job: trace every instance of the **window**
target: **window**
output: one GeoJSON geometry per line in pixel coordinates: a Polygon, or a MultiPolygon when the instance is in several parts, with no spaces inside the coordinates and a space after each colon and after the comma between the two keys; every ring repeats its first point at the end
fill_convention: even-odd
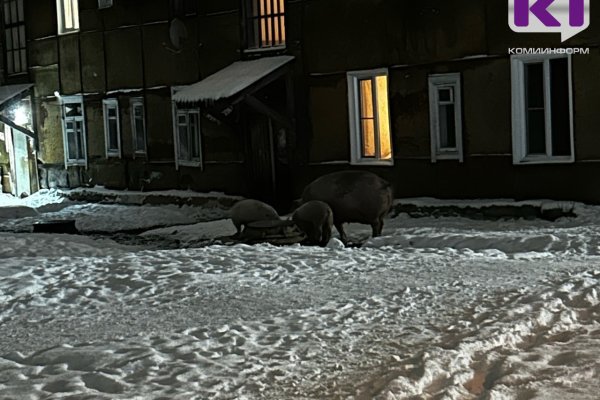
{"type": "Polygon", "coordinates": [[[348,72],[348,82],[349,106],[351,144],[351,163],[356,164],[389,165],[393,164],[388,96],[388,81],[387,70],[375,70],[371,71],[348,72]]]}
{"type": "Polygon", "coordinates": [[[106,157],[121,157],[119,112],[117,99],[105,99],[103,102],[104,126],[105,135],[106,157]]]}
{"type": "Polygon", "coordinates": [[[433,163],[439,159],[456,159],[463,162],[462,137],[462,113],[460,82],[460,74],[441,74],[429,76],[430,129],[431,141],[431,155],[433,163]]]}
{"type": "Polygon", "coordinates": [[[12,75],[27,72],[27,55],[25,29],[24,0],[3,0],[4,24],[4,32],[6,63],[6,71],[8,75],[12,75]]]}
{"type": "Polygon", "coordinates": [[[175,131],[176,149],[178,165],[201,166],[202,159],[201,152],[200,119],[198,110],[176,109],[175,131]]]}
{"type": "Polygon", "coordinates": [[[143,98],[132,98],[130,102],[132,127],[133,139],[134,153],[139,155],[140,154],[146,154],[146,141],[145,124],[144,105],[143,98]]]}
{"type": "Polygon", "coordinates": [[[86,165],[87,161],[84,119],[84,106],[82,96],[70,96],[68,97],[62,97],[63,136],[65,153],[65,166],[78,165],[86,165]]]}
{"type": "Polygon", "coordinates": [[[79,21],[78,0],[56,0],[57,4],[58,28],[58,33],[61,34],[75,32],[79,30],[79,21]]]}
{"type": "Polygon", "coordinates": [[[544,55],[536,56],[512,56],[512,108],[513,130],[513,160],[514,164],[561,162],[574,162],[574,152],[571,71],[571,57],[562,55],[544,55]]]}
{"type": "Polygon", "coordinates": [[[285,46],[286,37],[285,28],[285,0],[245,0],[245,10],[247,29],[247,49],[265,49],[285,46]]]}

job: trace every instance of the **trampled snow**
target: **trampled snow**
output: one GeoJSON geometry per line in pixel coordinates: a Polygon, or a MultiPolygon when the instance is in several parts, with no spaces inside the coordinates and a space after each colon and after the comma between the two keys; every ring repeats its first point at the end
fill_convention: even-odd
{"type": "MultiPolygon", "coordinates": [[[[201,240],[234,233],[230,220],[201,221],[221,211],[190,207],[66,203],[49,191],[29,206],[40,214],[0,222],[0,324],[0,399],[443,399],[596,399],[600,384],[600,260],[598,256],[600,240],[600,208],[576,204],[578,217],[551,222],[515,220],[488,221],[459,218],[411,218],[404,214],[387,220],[382,237],[368,240],[362,248],[345,248],[333,240],[329,248],[259,245],[200,245],[201,240]],[[74,218],[79,226],[131,231],[163,225],[141,236],[177,240],[183,247],[172,249],[117,242],[106,236],[32,234],[26,227],[39,219],[51,220],[63,217],[74,218]],[[44,195],[54,206],[44,205],[44,195]]],[[[352,224],[349,235],[356,240],[366,240],[371,228],[352,224]]],[[[12,200],[12,205],[27,205],[24,200],[12,200]]]]}

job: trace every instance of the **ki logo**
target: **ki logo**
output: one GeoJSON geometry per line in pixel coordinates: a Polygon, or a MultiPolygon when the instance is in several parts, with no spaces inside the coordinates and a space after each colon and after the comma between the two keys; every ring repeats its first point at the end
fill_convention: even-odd
{"type": "Polygon", "coordinates": [[[512,30],[519,33],[561,33],[561,43],[586,29],[590,23],[590,0],[509,0],[509,25],[512,30]]]}

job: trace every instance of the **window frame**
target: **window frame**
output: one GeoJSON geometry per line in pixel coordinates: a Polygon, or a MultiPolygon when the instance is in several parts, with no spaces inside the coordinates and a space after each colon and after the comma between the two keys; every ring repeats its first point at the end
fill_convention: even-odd
{"type": "Polygon", "coordinates": [[[80,28],[79,13],[79,7],[78,0],[56,0],[57,14],[58,35],[62,35],[74,33],[79,32],[80,28]],[[65,5],[68,1],[72,10],[73,15],[72,20],[74,27],[70,28],[66,28],[65,19],[65,5]]]}
{"type": "Polygon", "coordinates": [[[87,152],[86,130],[85,117],[85,105],[83,100],[83,96],[62,96],[60,98],[61,114],[63,137],[64,156],[65,168],[72,166],[84,166],[87,168],[88,163],[87,152]],[[83,158],[70,158],[68,139],[67,124],[70,121],[75,123],[80,122],[81,124],[81,133],[75,137],[79,139],[78,143],[82,142],[83,158]],[[73,104],[75,103],[79,103],[81,108],[81,116],[66,116],[66,104],[73,104]]]}
{"type": "Polygon", "coordinates": [[[542,55],[511,55],[511,87],[513,165],[550,164],[571,163],[575,162],[574,127],[572,71],[572,55],[552,54],[542,55]],[[567,58],[567,71],[569,115],[570,156],[551,156],[552,133],[551,108],[551,92],[550,69],[550,59],[567,58]],[[543,63],[544,111],[546,155],[527,155],[527,115],[525,71],[525,66],[532,63],[543,63]]]}
{"type": "Polygon", "coordinates": [[[133,142],[134,156],[145,156],[147,153],[147,141],[146,122],[145,103],[143,97],[134,97],[130,99],[130,112],[131,118],[132,138],[133,142]],[[135,107],[141,106],[142,114],[141,121],[142,127],[142,131],[144,147],[143,149],[139,149],[138,146],[137,126],[136,122],[135,107]]]}
{"type": "Polygon", "coordinates": [[[27,37],[26,32],[25,9],[25,0],[2,0],[1,5],[4,18],[2,22],[3,32],[3,46],[5,58],[4,62],[6,74],[9,77],[22,75],[28,73],[27,37]],[[16,6],[12,10],[16,15],[16,22],[11,18],[14,16],[12,12],[6,12],[6,7],[11,8],[12,3],[16,6]],[[19,63],[19,69],[15,68],[15,55],[18,55],[19,63]],[[15,33],[17,33],[18,44],[15,47],[15,33]],[[10,44],[9,46],[8,33],[10,30],[10,44]],[[9,60],[12,59],[12,66],[9,60]]]}
{"type": "MultiPolygon", "coordinates": [[[[174,141],[174,149],[175,165],[178,170],[180,166],[193,167],[203,169],[203,147],[200,110],[197,108],[179,108],[175,102],[173,102],[172,111],[172,117],[174,141]],[[197,125],[197,134],[198,152],[199,156],[195,159],[191,158],[189,160],[180,158],[180,153],[179,126],[178,117],[182,114],[189,116],[189,114],[197,115],[198,124],[197,125]]],[[[188,138],[190,133],[189,130],[189,118],[188,121],[188,138]]],[[[177,90],[173,87],[173,94],[177,90]]]]}
{"type": "MultiPolygon", "coordinates": [[[[350,161],[351,165],[390,166],[394,166],[394,155],[393,136],[391,124],[391,112],[389,98],[389,74],[386,68],[369,70],[355,71],[347,72],[348,98],[349,121],[350,135],[350,148],[351,154],[350,161]],[[362,137],[360,103],[359,95],[360,97],[359,81],[369,78],[374,79],[379,76],[385,76],[387,81],[385,97],[386,96],[388,107],[388,125],[391,155],[390,159],[384,159],[377,156],[374,158],[362,156],[362,137]]],[[[378,108],[375,106],[378,99],[376,96],[374,103],[374,120],[376,144],[376,149],[380,149],[380,128],[378,108]]]]}
{"type": "Polygon", "coordinates": [[[435,163],[438,160],[457,160],[462,163],[464,161],[463,146],[463,133],[461,79],[461,73],[446,73],[444,74],[435,74],[429,75],[428,81],[429,99],[430,123],[431,153],[431,161],[435,163]],[[441,129],[439,109],[442,103],[454,105],[455,136],[456,144],[456,148],[441,148],[441,129]],[[453,94],[451,102],[441,102],[439,98],[439,89],[451,88],[453,94]]]}
{"type": "MultiPolygon", "coordinates": [[[[265,13],[257,16],[252,15],[252,2],[256,0],[242,0],[242,15],[243,21],[242,25],[243,29],[244,46],[243,53],[265,52],[283,50],[285,50],[287,45],[287,32],[286,28],[287,8],[286,0],[281,0],[284,9],[281,13],[278,6],[278,11],[276,14],[273,9],[270,14],[265,13]],[[259,20],[258,26],[260,26],[260,20],[263,18],[272,24],[276,21],[279,28],[279,38],[283,37],[282,41],[275,45],[262,45],[262,39],[259,31],[258,33],[254,34],[254,20],[259,20]],[[255,47],[250,47],[252,33],[258,39],[258,43],[255,47]]],[[[274,37],[274,33],[270,36],[274,37]]],[[[270,2],[272,0],[266,0],[270,2]]]]}
{"type": "Polygon", "coordinates": [[[103,99],[102,103],[103,107],[104,136],[105,138],[105,150],[106,158],[121,158],[122,156],[121,136],[120,121],[119,106],[118,99],[114,98],[110,98],[108,99],[103,99]],[[110,143],[110,126],[109,121],[111,118],[109,114],[109,108],[114,108],[115,112],[116,128],[117,148],[111,148],[110,143]]]}

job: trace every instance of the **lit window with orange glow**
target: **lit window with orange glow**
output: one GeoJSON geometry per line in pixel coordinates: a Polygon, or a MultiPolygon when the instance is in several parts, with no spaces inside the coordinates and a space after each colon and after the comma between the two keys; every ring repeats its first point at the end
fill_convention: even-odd
{"type": "Polygon", "coordinates": [[[351,138],[351,160],[353,164],[375,164],[392,165],[393,161],[388,94],[388,81],[387,70],[373,70],[375,71],[348,72],[349,109],[351,138]]]}
{"type": "Polygon", "coordinates": [[[285,46],[286,37],[285,26],[285,0],[248,0],[246,3],[247,39],[247,49],[260,49],[281,47],[285,46]]]}

